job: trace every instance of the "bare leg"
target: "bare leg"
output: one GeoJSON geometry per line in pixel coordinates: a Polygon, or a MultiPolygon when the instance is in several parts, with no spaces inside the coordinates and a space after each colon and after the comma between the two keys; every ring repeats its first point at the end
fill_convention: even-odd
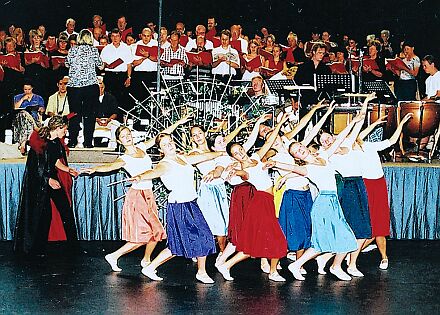
{"type": "Polygon", "coordinates": [[[350,256],[350,260],[347,271],[349,274],[357,277],[361,277],[364,275],[358,270],[357,265],[357,259],[363,247],[366,240],[367,239],[357,239],[356,241],[358,246],[357,250],[349,254],[350,256]]]}
{"type": "Polygon", "coordinates": [[[216,267],[221,265],[224,264],[227,259],[235,252],[236,248],[230,241],[226,246],[222,254],[217,261],[215,265],[216,265],[216,267]]]}
{"type": "Polygon", "coordinates": [[[303,265],[308,261],[311,259],[315,258],[316,256],[320,254],[321,253],[317,251],[313,248],[310,248],[306,250],[305,251],[301,257],[294,262],[289,265],[288,268],[292,273],[297,280],[305,280],[305,279],[301,274],[300,270],[303,265]]]}
{"type": "Polygon", "coordinates": [[[148,267],[154,270],[155,270],[161,265],[167,261],[174,257],[169,249],[170,248],[166,248],[160,252],[158,256],[154,259],[148,267]]]}
{"type": "Polygon", "coordinates": [[[244,260],[250,257],[249,255],[243,253],[243,252],[239,252],[229,260],[223,264],[222,265],[218,265],[216,266],[219,272],[221,273],[225,280],[226,280],[230,281],[234,279],[230,276],[230,270],[233,266],[239,262],[244,260]]]}
{"type": "Polygon", "coordinates": [[[334,262],[330,268],[330,272],[335,275],[338,279],[342,280],[347,281],[351,280],[351,278],[348,274],[343,271],[341,266],[342,262],[347,254],[348,253],[339,253],[335,255],[335,257],[334,262]]]}
{"type": "Polygon", "coordinates": [[[150,241],[146,246],[144,256],[141,262],[141,266],[144,267],[145,267],[151,263],[151,255],[158,242],[156,241],[150,241]]]}
{"type": "Polygon", "coordinates": [[[382,259],[387,259],[388,257],[387,258],[386,248],[387,250],[386,238],[383,236],[377,236],[376,238],[376,242],[382,259]]]}
{"type": "Polygon", "coordinates": [[[277,282],[283,282],[286,280],[281,276],[280,276],[277,270],[279,259],[278,258],[274,258],[270,260],[270,267],[269,280],[271,280],[277,282]]]}
{"type": "Polygon", "coordinates": [[[205,284],[214,283],[214,279],[210,278],[206,271],[206,256],[201,256],[203,257],[197,257],[198,271],[196,275],[196,279],[200,281],[205,284]]]}
{"type": "Polygon", "coordinates": [[[249,255],[243,253],[243,252],[239,252],[229,260],[223,264],[227,269],[231,269],[234,265],[250,257],[249,255]]]}
{"type": "Polygon", "coordinates": [[[278,258],[272,258],[274,259],[270,259],[270,274],[274,274],[272,273],[277,272],[277,267],[279,260],[278,258]]]}
{"type": "Polygon", "coordinates": [[[324,269],[327,263],[334,255],[333,253],[324,253],[324,254],[317,256],[316,259],[318,267],[318,273],[325,276],[326,272],[324,269]]]}
{"type": "Polygon", "coordinates": [[[206,274],[206,256],[201,256],[203,257],[197,257],[198,271],[198,273],[202,274],[206,274]]]}
{"type": "Polygon", "coordinates": [[[114,252],[105,256],[106,261],[111,265],[113,271],[121,271],[122,269],[118,267],[117,262],[120,257],[138,248],[144,244],[140,243],[136,243],[128,242],[114,252]]]}
{"type": "Polygon", "coordinates": [[[348,267],[351,268],[357,268],[356,266],[358,255],[359,257],[360,252],[363,247],[366,240],[367,239],[357,239],[356,241],[358,246],[357,250],[350,253],[350,262],[348,267]]]}
{"type": "Polygon", "coordinates": [[[217,236],[217,241],[219,246],[220,252],[224,252],[226,245],[226,236],[217,236]]]}
{"type": "Polygon", "coordinates": [[[370,239],[366,239],[363,246],[362,245],[362,250],[364,249],[369,245],[375,241],[375,237],[374,237],[370,239]]]}

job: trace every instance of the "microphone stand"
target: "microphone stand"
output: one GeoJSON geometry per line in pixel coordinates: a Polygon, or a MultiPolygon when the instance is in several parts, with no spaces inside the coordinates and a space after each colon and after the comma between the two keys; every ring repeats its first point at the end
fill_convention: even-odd
{"type": "Polygon", "coordinates": [[[359,93],[362,93],[362,87],[363,83],[362,79],[363,65],[363,57],[364,53],[362,49],[361,49],[359,53],[359,67],[358,71],[359,85],[358,84],[359,93]]]}

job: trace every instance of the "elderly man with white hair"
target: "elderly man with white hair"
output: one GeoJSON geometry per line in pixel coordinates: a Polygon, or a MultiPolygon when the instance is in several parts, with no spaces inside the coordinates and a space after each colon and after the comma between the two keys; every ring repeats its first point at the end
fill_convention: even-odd
{"type": "Polygon", "coordinates": [[[60,33],[66,34],[68,38],[69,37],[72,35],[76,35],[77,36],[79,35],[75,30],[76,21],[72,18],[68,18],[66,21],[66,30],[60,33]]]}

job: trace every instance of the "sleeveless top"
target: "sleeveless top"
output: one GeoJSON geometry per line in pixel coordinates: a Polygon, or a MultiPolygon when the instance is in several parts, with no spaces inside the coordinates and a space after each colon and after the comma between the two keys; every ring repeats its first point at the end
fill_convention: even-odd
{"type": "Polygon", "coordinates": [[[264,164],[260,161],[260,156],[259,158],[258,154],[254,153],[251,157],[251,159],[258,161],[257,165],[252,167],[249,167],[245,169],[244,170],[249,173],[249,178],[247,181],[253,185],[254,185],[256,189],[261,191],[265,191],[273,186],[273,184],[268,172],[268,170],[263,170],[263,168],[264,164]]]}
{"type": "MultiPolygon", "coordinates": [[[[148,170],[152,170],[152,161],[150,157],[146,152],[146,148],[145,143],[141,142],[135,146],[145,153],[144,157],[140,158],[136,158],[129,155],[125,154],[120,157],[125,163],[124,168],[131,176],[136,176],[143,173],[148,170]]],[[[144,180],[137,182],[133,182],[132,187],[134,189],[140,190],[151,189],[153,188],[152,180],[144,180]]]]}
{"type": "MultiPolygon", "coordinates": [[[[285,183],[286,190],[296,190],[301,189],[305,186],[309,184],[309,182],[306,177],[301,176],[297,176],[299,177],[288,178],[285,183]]],[[[282,152],[280,152],[271,158],[272,160],[287,164],[295,165],[295,161],[293,157],[288,153],[282,152]]],[[[284,176],[287,174],[291,172],[279,169],[278,168],[278,172],[282,175],[280,176],[284,176]]]]}
{"type": "Polygon", "coordinates": [[[197,195],[194,183],[194,167],[188,163],[185,157],[181,155],[177,156],[186,164],[182,165],[175,161],[167,158],[162,159],[163,162],[167,162],[169,165],[168,171],[160,177],[162,182],[165,186],[170,192],[168,196],[168,203],[180,203],[189,202],[197,198],[197,195]]]}

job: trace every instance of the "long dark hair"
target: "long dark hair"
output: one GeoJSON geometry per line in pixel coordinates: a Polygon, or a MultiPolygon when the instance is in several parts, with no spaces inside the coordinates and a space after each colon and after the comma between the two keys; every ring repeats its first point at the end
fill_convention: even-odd
{"type": "Polygon", "coordinates": [[[125,148],[119,141],[119,139],[121,132],[125,129],[129,130],[131,133],[131,130],[126,126],[121,125],[121,126],[118,127],[115,132],[115,137],[117,141],[117,152],[125,152],[126,149],[125,148]]]}

